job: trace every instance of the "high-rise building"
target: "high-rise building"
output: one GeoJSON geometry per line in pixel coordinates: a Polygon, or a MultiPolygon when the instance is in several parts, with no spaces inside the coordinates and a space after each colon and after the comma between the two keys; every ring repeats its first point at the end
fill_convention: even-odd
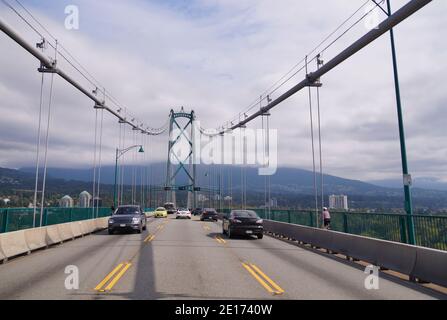
{"type": "Polygon", "coordinates": [[[74,202],[73,200],[70,196],[66,195],[59,201],[59,206],[62,208],[72,208],[74,206],[74,202]]]}
{"type": "Polygon", "coordinates": [[[79,207],[82,208],[88,208],[90,205],[92,197],[86,190],[79,195],[79,207]]]}
{"type": "Polygon", "coordinates": [[[348,201],[348,197],[345,195],[331,195],[329,198],[329,205],[330,209],[349,210],[348,201]]]}

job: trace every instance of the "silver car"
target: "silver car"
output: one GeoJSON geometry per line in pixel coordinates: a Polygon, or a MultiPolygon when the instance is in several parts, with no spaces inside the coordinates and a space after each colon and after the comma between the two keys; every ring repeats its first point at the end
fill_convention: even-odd
{"type": "Polygon", "coordinates": [[[121,206],[114,212],[113,216],[109,219],[108,226],[108,230],[109,234],[113,234],[117,231],[135,231],[140,233],[147,228],[147,219],[145,214],[140,206],[121,206]]]}

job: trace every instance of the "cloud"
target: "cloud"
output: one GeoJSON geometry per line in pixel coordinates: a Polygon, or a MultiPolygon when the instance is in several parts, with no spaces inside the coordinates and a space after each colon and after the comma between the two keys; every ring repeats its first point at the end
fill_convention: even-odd
{"type": "MultiPolygon", "coordinates": [[[[183,106],[194,109],[204,126],[216,127],[235,116],[305,55],[364,1],[333,0],[323,4],[292,0],[272,1],[268,0],[124,1],[78,1],[82,28],[78,31],[68,31],[63,28],[65,1],[25,2],[37,16],[105,87],[141,121],[153,127],[165,125],[170,109],[183,106]]],[[[322,79],[321,100],[324,163],[325,171],[331,174],[360,179],[379,179],[399,176],[401,169],[393,80],[388,36],[384,36],[322,79]]],[[[396,35],[410,167],[416,176],[447,178],[444,162],[447,152],[447,132],[443,123],[447,116],[445,91],[442,84],[447,70],[443,58],[446,45],[440,40],[447,30],[447,23],[443,17],[447,4],[443,2],[434,2],[396,28],[396,35]]],[[[17,167],[34,164],[40,84],[37,61],[4,35],[0,34],[1,49],[0,102],[1,166],[17,167]]],[[[93,162],[95,112],[90,101],[56,77],[50,146],[50,166],[91,166],[93,162]]],[[[307,92],[303,91],[273,110],[270,127],[279,129],[279,165],[312,168],[309,111],[307,92]]],[[[104,164],[114,164],[114,150],[119,143],[119,124],[107,113],[104,117],[104,164]]],[[[21,21],[2,5],[0,15],[32,44],[40,40],[21,21]]],[[[167,151],[167,136],[151,138],[151,151],[140,160],[165,161],[167,151]]],[[[361,23],[323,55],[326,61],[367,31],[361,23]]],[[[60,67],[66,69],[88,88],[94,88],[59,58],[60,67]]],[[[396,9],[407,2],[402,0],[392,2],[396,9]]],[[[132,143],[132,132],[128,130],[126,143],[132,143]]],[[[300,73],[291,84],[301,80],[304,75],[300,73]]],[[[261,127],[261,120],[253,122],[252,126],[261,127]]],[[[46,94],[49,81],[48,74],[46,80],[46,94]]]]}

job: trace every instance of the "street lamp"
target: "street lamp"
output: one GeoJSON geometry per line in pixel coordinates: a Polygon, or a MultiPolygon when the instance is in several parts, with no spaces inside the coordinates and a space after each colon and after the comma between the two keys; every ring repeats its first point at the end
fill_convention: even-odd
{"type": "Polygon", "coordinates": [[[141,145],[135,145],[121,150],[117,148],[116,151],[115,171],[115,175],[114,192],[114,206],[116,209],[117,205],[117,184],[118,166],[118,160],[125,154],[130,151],[134,149],[139,148],[138,154],[139,153],[143,153],[145,152],[143,146],[141,145]]]}

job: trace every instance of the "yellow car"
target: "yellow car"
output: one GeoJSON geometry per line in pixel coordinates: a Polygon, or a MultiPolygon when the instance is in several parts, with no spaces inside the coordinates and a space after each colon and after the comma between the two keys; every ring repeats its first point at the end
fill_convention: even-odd
{"type": "Polygon", "coordinates": [[[168,214],[167,210],[164,207],[160,207],[156,209],[154,216],[156,218],[168,218],[168,214]]]}

